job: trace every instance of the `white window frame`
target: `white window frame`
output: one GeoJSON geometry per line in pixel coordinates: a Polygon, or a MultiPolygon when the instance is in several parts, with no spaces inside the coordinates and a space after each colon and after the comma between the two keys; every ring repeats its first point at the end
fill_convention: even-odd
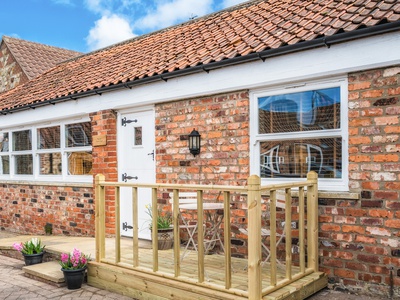
{"type": "MultiPolygon", "coordinates": [[[[260,143],[271,140],[294,140],[315,138],[332,137],[342,137],[342,178],[318,178],[319,190],[334,191],[349,191],[348,156],[348,82],[347,77],[338,77],[322,80],[318,80],[296,83],[288,85],[275,86],[270,88],[256,89],[249,92],[250,100],[250,173],[260,176],[260,143]],[[271,134],[259,134],[258,98],[268,96],[329,88],[340,87],[340,128],[325,130],[297,132],[294,139],[292,132],[277,133],[271,134]],[[328,130],[330,135],[325,135],[328,130]]],[[[297,178],[261,178],[262,184],[271,184],[305,180],[297,178]]]]}
{"type": "Polygon", "coordinates": [[[9,151],[8,153],[10,158],[9,167],[10,174],[0,174],[0,179],[7,180],[29,181],[66,182],[72,182],[89,183],[93,182],[93,175],[68,175],[68,154],[72,152],[92,152],[93,148],[92,146],[73,147],[67,147],[66,142],[66,134],[65,129],[66,125],[70,125],[87,122],[91,122],[89,117],[79,117],[81,118],[68,119],[60,121],[47,122],[46,124],[39,124],[3,129],[0,132],[7,132],[9,135],[9,151]],[[38,149],[38,137],[37,130],[41,128],[53,127],[55,126],[60,126],[60,148],[44,149],[38,149]],[[59,175],[40,174],[40,168],[39,155],[46,153],[54,153],[56,152],[61,153],[62,165],[62,173],[59,175]],[[13,144],[13,137],[11,133],[24,130],[31,130],[32,142],[31,140],[32,150],[20,151],[14,151],[12,146],[13,144]],[[31,154],[33,157],[33,175],[23,175],[15,174],[14,164],[15,162],[14,155],[31,154]]]}

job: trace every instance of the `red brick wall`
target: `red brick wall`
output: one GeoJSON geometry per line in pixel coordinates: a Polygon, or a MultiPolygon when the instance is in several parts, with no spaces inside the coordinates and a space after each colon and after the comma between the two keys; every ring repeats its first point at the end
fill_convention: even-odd
{"type": "Polygon", "coordinates": [[[18,184],[2,184],[0,191],[0,228],[23,234],[35,234],[40,235],[45,234],[45,228],[46,223],[52,223],[53,235],[64,235],[85,236],[94,234],[94,209],[92,187],[78,187],[54,186],[44,185],[42,186],[18,184]]]}
{"type": "Polygon", "coordinates": [[[342,283],[355,289],[368,289],[372,286],[382,294],[387,294],[391,283],[390,271],[393,267],[393,284],[399,292],[400,280],[400,257],[391,253],[400,248],[400,203],[399,199],[400,185],[400,142],[399,138],[400,126],[399,118],[400,108],[400,66],[360,72],[349,75],[349,159],[350,189],[354,192],[360,192],[361,200],[347,200],[319,199],[320,218],[319,216],[321,242],[320,247],[321,269],[328,274],[332,283],[342,283]]]}
{"type": "MultiPolygon", "coordinates": [[[[235,185],[243,186],[247,184],[247,179],[249,175],[249,96],[246,90],[220,95],[216,95],[161,104],[156,106],[156,169],[157,183],[200,184],[235,185]],[[194,128],[201,134],[201,153],[195,157],[188,151],[188,136],[194,128]]],[[[243,207],[248,203],[242,199],[237,199],[237,203],[232,206],[231,215],[231,224],[243,224],[245,213],[243,207]]],[[[233,239],[232,255],[237,255],[244,252],[239,248],[245,243],[238,239],[233,239]]],[[[161,203],[168,203],[168,192],[162,196],[161,203]]],[[[210,195],[204,194],[205,198],[215,199],[218,195],[210,195]]]]}
{"type": "MultiPolygon", "coordinates": [[[[92,125],[92,135],[94,140],[96,136],[106,136],[106,145],[102,146],[93,146],[92,156],[93,154],[93,174],[103,174],[106,181],[118,181],[117,158],[117,143],[116,114],[111,110],[105,110],[90,114],[92,125]]],[[[113,188],[106,188],[106,234],[115,234],[115,196],[113,188]]]]}
{"type": "Polygon", "coordinates": [[[244,185],[249,175],[249,97],[246,91],[241,91],[228,94],[203,97],[198,99],[192,99],[156,105],[156,170],[157,182],[195,184],[199,184],[244,185]],[[201,134],[201,153],[195,157],[189,153],[187,137],[194,128],[201,134]]]}

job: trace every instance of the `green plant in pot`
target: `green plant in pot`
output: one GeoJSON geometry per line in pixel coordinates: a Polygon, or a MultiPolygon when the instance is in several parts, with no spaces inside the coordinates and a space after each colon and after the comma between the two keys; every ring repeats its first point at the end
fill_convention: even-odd
{"type": "MultiPolygon", "coordinates": [[[[158,243],[158,249],[161,250],[171,249],[173,246],[173,232],[172,223],[173,219],[170,211],[163,211],[158,208],[157,221],[158,243]]],[[[146,205],[146,213],[150,216],[151,220],[149,227],[152,232],[153,217],[152,205],[146,205]]]]}
{"type": "Polygon", "coordinates": [[[21,253],[24,257],[25,263],[27,266],[37,264],[42,262],[45,251],[44,250],[45,246],[41,241],[39,238],[31,238],[31,240],[25,242],[15,243],[13,244],[13,248],[21,253]]]}

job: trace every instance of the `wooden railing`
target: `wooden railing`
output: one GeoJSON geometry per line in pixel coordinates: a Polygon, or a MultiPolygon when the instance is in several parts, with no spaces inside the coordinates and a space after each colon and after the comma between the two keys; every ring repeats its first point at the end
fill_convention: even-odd
{"type": "MultiPolygon", "coordinates": [[[[151,272],[162,277],[170,277],[187,282],[192,282],[181,277],[179,217],[179,192],[183,190],[197,191],[197,224],[204,224],[203,194],[212,191],[220,192],[223,196],[224,208],[224,248],[225,282],[224,286],[214,286],[219,290],[225,290],[250,299],[259,299],[268,294],[314,272],[318,272],[318,199],[317,176],[316,172],[310,172],[305,181],[261,186],[259,176],[253,175],[248,178],[248,185],[244,187],[234,186],[158,184],[140,184],[116,182],[106,182],[101,174],[96,175],[95,183],[96,187],[96,261],[145,272],[151,272]],[[156,231],[152,231],[152,269],[147,270],[139,265],[138,212],[138,188],[148,188],[152,190],[153,222],[151,227],[156,228],[157,206],[157,199],[160,190],[164,191],[168,190],[173,192],[173,199],[172,203],[174,235],[174,275],[159,272],[159,259],[157,235],[156,231]],[[231,241],[231,209],[230,204],[231,192],[247,197],[248,264],[247,262],[248,286],[246,291],[232,287],[231,241]],[[292,250],[292,230],[290,225],[285,227],[285,278],[278,281],[277,270],[277,230],[276,226],[277,216],[277,191],[284,191],[285,205],[285,224],[292,224],[292,194],[296,194],[298,201],[297,215],[299,248],[299,257],[296,267],[297,272],[293,273],[292,250]],[[131,265],[121,262],[120,193],[121,187],[128,187],[132,189],[133,236],[132,243],[133,256],[131,265]],[[263,259],[261,250],[262,236],[261,238],[263,201],[266,194],[269,198],[270,248],[270,284],[263,288],[261,272],[263,259]],[[107,260],[105,256],[106,221],[105,192],[106,187],[113,187],[115,191],[115,256],[113,260],[107,260]]],[[[203,226],[198,226],[197,238],[198,242],[198,278],[196,284],[203,284],[213,287],[210,283],[205,284],[204,255],[205,250],[203,241],[205,233],[203,226]]]]}

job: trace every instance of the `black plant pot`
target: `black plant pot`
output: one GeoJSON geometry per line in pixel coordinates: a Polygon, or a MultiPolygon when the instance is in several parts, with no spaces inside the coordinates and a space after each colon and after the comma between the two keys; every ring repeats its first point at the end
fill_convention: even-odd
{"type": "Polygon", "coordinates": [[[67,288],[72,290],[81,288],[83,282],[84,282],[86,267],[84,267],[84,268],[72,270],[65,269],[61,269],[63,272],[65,281],[67,285],[67,288]]]}
{"type": "Polygon", "coordinates": [[[40,263],[42,263],[44,252],[40,252],[42,253],[34,254],[23,254],[26,266],[32,265],[40,263]]]}

